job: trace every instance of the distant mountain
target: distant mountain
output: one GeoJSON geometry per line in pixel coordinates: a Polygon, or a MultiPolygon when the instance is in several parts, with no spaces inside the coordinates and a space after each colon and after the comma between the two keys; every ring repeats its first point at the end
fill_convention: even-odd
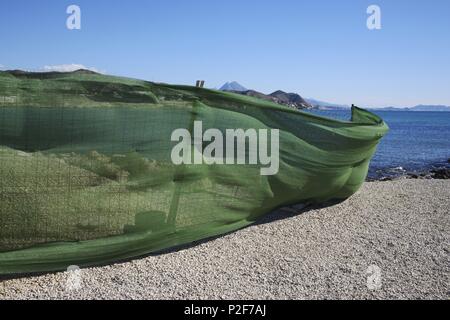
{"type": "MultiPolygon", "coordinates": [[[[367,109],[374,110],[397,111],[450,111],[450,106],[440,105],[419,105],[412,107],[399,107],[391,106],[387,107],[377,108],[366,107],[367,109]]],[[[310,98],[308,99],[304,99],[308,102],[315,108],[326,110],[336,110],[347,109],[351,106],[346,105],[331,103],[310,98]]]]}
{"type": "Polygon", "coordinates": [[[446,112],[444,111],[450,112],[450,106],[440,105],[416,105],[418,106],[410,107],[395,107],[389,106],[391,107],[377,108],[371,108],[374,110],[395,111],[416,111],[420,112],[421,111],[435,111],[446,112]]]}
{"type": "MultiPolygon", "coordinates": [[[[309,109],[332,110],[342,110],[349,109],[350,105],[332,103],[311,98],[303,98],[299,95],[295,93],[288,93],[278,90],[268,95],[254,90],[247,89],[235,81],[226,83],[219,89],[223,91],[228,91],[244,95],[258,98],[274,102],[283,105],[299,109],[309,109]]],[[[365,107],[372,110],[404,111],[446,111],[450,112],[450,106],[440,105],[418,105],[413,107],[395,107],[391,106],[382,108],[373,108],[365,107]]]]}
{"type": "Polygon", "coordinates": [[[310,104],[299,95],[295,93],[287,93],[283,91],[279,90],[272,93],[268,95],[262,93],[254,90],[238,91],[232,91],[232,92],[244,95],[266,100],[297,109],[311,109],[314,107],[310,104]]]}
{"type": "Polygon", "coordinates": [[[333,109],[347,109],[351,106],[339,104],[322,101],[310,98],[304,99],[314,107],[320,109],[330,110],[333,109]]]}
{"type": "Polygon", "coordinates": [[[412,111],[450,111],[450,106],[440,105],[418,105],[416,106],[411,108],[412,111]]]}
{"type": "Polygon", "coordinates": [[[408,108],[400,107],[396,107],[388,106],[390,107],[373,108],[368,107],[367,109],[369,110],[373,110],[377,111],[375,110],[390,111],[405,111],[409,110],[408,108]]]}
{"type": "Polygon", "coordinates": [[[249,90],[237,82],[235,81],[231,81],[233,82],[228,82],[223,85],[219,90],[226,91],[235,91],[240,92],[249,90]]]}
{"type": "Polygon", "coordinates": [[[311,109],[314,107],[299,95],[295,93],[287,93],[280,90],[278,90],[268,95],[273,98],[275,102],[292,107],[302,109],[311,109]]]}

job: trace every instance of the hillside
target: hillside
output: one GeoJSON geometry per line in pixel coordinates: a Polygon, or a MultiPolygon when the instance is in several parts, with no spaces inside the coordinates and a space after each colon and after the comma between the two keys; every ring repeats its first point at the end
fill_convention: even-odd
{"type": "MultiPolygon", "coordinates": [[[[51,106],[68,107],[83,107],[146,106],[160,106],[169,105],[192,106],[192,101],[201,100],[213,105],[223,105],[222,101],[231,99],[253,104],[260,104],[260,101],[243,97],[243,93],[236,91],[219,91],[202,88],[196,88],[192,86],[172,85],[122,77],[106,75],[87,70],[79,70],[71,72],[27,72],[19,70],[12,70],[8,71],[0,71],[0,106],[6,106],[47,107],[51,106]]],[[[247,91],[246,96],[267,100],[266,104],[272,108],[279,108],[281,100],[288,102],[289,98],[284,96],[272,97],[247,91]]],[[[301,98],[295,97],[293,101],[297,103],[302,103],[301,98]]]]}
{"type": "Polygon", "coordinates": [[[231,91],[236,93],[269,101],[282,105],[289,106],[287,107],[298,109],[311,109],[314,107],[310,103],[305,100],[299,95],[295,93],[287,93],[283,91],[279,90],[267,95],[263,93],[253,90],[249,90],[245,91],[231,91]]]}
{"type": "Polygon", "coordinates": [[[66,73],[58,72],[26,72],[18,70],[0,72],[0,104],[4,105],[29,106],[53,106],[51,105],[84,107],[121,105],[129,103],[152,104],[158,103],[158,99],[151,89],[152,85],[144,81],[98,74],[94,72],[86,70],[80,70],[66,73]]]}
{"type": "Polygon", "coordinates": [[[287,93],[280,90],[279,90],[270,94],[270,95],[273,99],[274,102],[296,108],[303,109],[311,109],[312,105],[310,104],[304,99],[299,95],[295,93],[287,93]]]}

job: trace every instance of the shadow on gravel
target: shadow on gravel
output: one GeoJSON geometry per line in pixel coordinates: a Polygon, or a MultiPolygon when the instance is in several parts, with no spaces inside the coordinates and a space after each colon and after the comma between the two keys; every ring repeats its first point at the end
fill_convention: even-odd
{"type": "MultiPolygon", "coordinates": [[[[308,212],[312,210],[329,207],[337,204],[346,200],[341,200],[337,201],[331,201],[318,205],[312,205],[300,204],[278,208],[266,215],[262,217],[252,224],[246,227],[233,231],[219,235],[210,237],[189,243],[153,252],[148,254],[127,259],[118,260],[113,263],[91,265],[89,268],[107,266],[115,265],[141,259],[148,257],[178,252],[179,251],[189,249],[222,237],[256,225],[263,225],[269,223],[294,217],[308,212]]],[[[4,281],[22,278],[33,277],[59,273],[65,271],[51,271],[47,272],[41,272],[20,274],[0,275],[0,283],[4,281]]]]}
{"type": "Polygon", "coordinates": [[[346,200],[337,200],[335,201],[329,201],[325,203],[318,205],[297,204],[295,205],[283,207],[274,210],[268,214],[258,219],[258,220],[246,227],[216,236],[210,237],[200,240],[166,249],[160,250],[149,254],[146,256],[156,256],[162,254],[172,253],[191,248],[199,245],[222,237],[256,225],[261,225],[274,222],[280,220],[288,219],[308,212],[312,210],[333,206],[346,200]]]}

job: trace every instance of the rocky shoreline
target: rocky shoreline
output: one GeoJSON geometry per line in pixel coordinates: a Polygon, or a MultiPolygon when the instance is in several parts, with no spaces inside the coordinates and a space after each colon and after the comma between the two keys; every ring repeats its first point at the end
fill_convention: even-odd
{"type": "Polygon", "coordinates": [[[388,181],[400,179],[450,179],[450,157],[445,164],[440,163],[440,164],[431,165],[430,167],[418,170],[407,170],[401,167],[382,169],[375,170],[374,172],[370,172],[366,180],[367,182],[376,181],[388,181]]]}

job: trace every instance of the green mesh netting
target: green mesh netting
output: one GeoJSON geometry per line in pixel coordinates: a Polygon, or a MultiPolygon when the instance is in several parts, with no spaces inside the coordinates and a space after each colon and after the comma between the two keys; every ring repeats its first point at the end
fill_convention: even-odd
{"type": "Polygon", "coordinates": [[[160,84],[81,71],[70,73],[29,73],[15,71],[0,73],[0,274],[60,270],[74,264],[82,266],[112,262],[235,230],[248,225],[277,207],[297,203],[317,203],[332,199],[345,199],[354,193],[365,179],[369,163],[377,144],[387,130],[387,126],[378,116],[358,108],[352,109],[352,121],[345,122],[312,115],[251,97],[194,87],[160,84]],[[261,164],[174,164],[170,155],[177,142],[170,139],[175,129],[184,128],[193,134],[195,121],[202,121],[203,131],[214,127],[225,134],[229,128],[254,129],[279,129],[279,169],[276,175],[261,175],[261,164]]]}

